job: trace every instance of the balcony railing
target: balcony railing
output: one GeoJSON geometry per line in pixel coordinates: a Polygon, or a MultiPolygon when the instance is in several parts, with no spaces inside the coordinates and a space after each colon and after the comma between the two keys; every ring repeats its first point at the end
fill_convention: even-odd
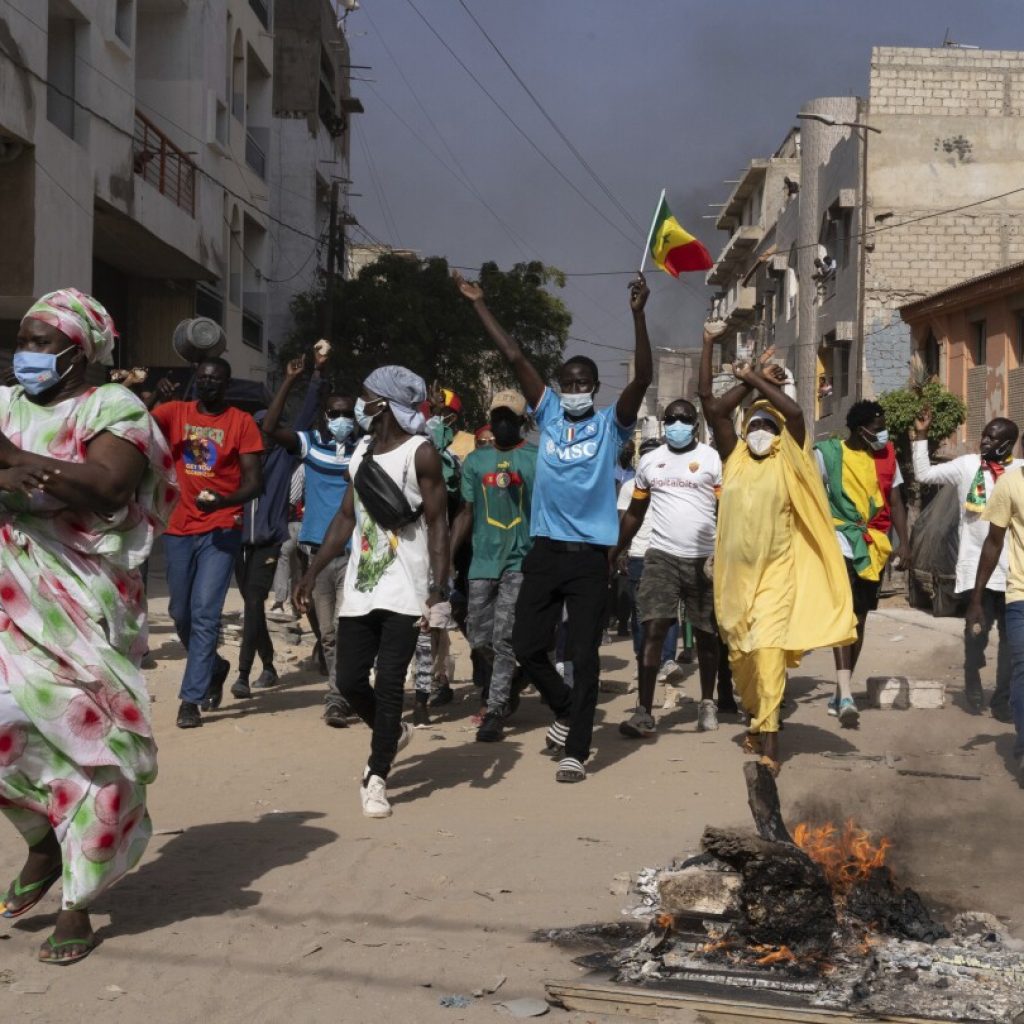
{"type": "Polygon", "coordinates": [[[245,156],[246,162],[261,178],[266,179],[266,155],[264,150],[256,139],[252,130],[246,131],[246,143],[245,156]]]}
{"type": "Polygon", "coordinates": [[[136,110],[133,143],[133,158],[134,172],[155,187],[164,195],[191,216],[195,217],[196,166],[181,149],[174,144],[161,130],[140,112],[136,110]]]}
{"type": "Polygon", "coordinates": [[[268,0],[249,0],[249,5],[260,21],[264,28],[269,29],[270,17],[269,4],[268,0]]]}

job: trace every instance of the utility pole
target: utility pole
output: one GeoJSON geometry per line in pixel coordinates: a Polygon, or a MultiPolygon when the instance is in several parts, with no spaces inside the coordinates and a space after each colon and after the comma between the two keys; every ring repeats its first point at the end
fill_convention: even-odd
{"type": "Polygon", "coordinates": [[[335,274],[337,251],[338,202],[339,188],[339,181],[333,180],[331,188],[331,194],[329,220],[325,296],[322,317],[322,336],[333,343],[333,326],[335,279],[335,274]]]}

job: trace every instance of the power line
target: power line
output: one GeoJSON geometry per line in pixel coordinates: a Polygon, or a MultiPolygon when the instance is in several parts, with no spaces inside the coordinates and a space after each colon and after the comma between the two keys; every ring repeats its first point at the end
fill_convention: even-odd
{"type": "Polygon", "coordinates": [[[356,131],[366,158],[372,186],[376,194],[385,223],[394,244],[397,245],[400,238],[389,203],[383,189],[376,169],[376,165],[362,129],[356,124],[356,131]]]}
{"type": "Polygon", "coordinates": [[[437,31],[412,0],[405,0],[408,4],[458,64],[531,147],[585,203],[613,229],[631,244],[635,243],[635,238],[624,231],[614,222],[568,177],[515,120],[441,35],[437,31]]]}
{"type": "Polygon", "coordinates": [[[471,10],[465,0],[457,0],[501,60],[552,128],[595,183],[632,228],[639,233],[643,229],[608,187],[595,170],[551,116],[537,97],[522,78],[471,10]]]}

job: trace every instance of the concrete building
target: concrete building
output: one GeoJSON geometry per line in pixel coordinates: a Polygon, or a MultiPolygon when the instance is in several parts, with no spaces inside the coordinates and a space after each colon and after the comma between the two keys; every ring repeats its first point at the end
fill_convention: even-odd
{"type": "Polygon", "coordinates": [[[330,0],[316,0],[304,4],[282,4],[277,8],[274,26],[273,114],[267,172],[271,181],[270,261],[267,328],[269,350],[273,355],[290,334],[293,322],[289,306],[294,296],[317,286],[331,270],[342,276],[347,253],[346,226],[354,222],[348,212],[345,195],[349,178],[350,116],[362,112],[361,102],[350,94],[350,51],[330,0]],[[330,234],[332,204],[335,228],[333,243],[330,234]]]}
{"type": "MultiPolygon", "coordinates": [[[[122,364],[175,365],[170,336],[177,321],[200,313],[223,323],[236,376],[264,381],[278,306],[270,305],[268,281],[291,277],[300,289],[306,282],[296,271],[297,247],[270,235],[274,216],[317,237],[316,171],[322,156],[341,161],[341,176],[347,176],[347,151],[334,122],[322,133],[319,95],[297,106],[306,138],[293,138],[279,124],[272,149],[272,131],[289,113],[274,103],[275,28],[272,0],[7,0],[0,13],[0,220],[17,243],[0,252],[0,321],[8,332],[36,295],[69,284],[94,293],[111,310],[122,335],[116,358],[122,364]],[[281,203],[284,189],[303,193],[304,211],[281,203]],[[297,166],[305,160],[309,171],[299,189],[297,166]]],[[[317,4],[283,5],[289,18],[296,7],[309,11],[328,61],[305,62],[316,93],[323,88],[344,116],[349,60],[327,0],[317,4]]],[[[286,76],[285,105],[300,76],[293,67],[286,76]]],[[[303,258],[313,248],[302,239],[303,258]]]]}
{"type": "Polygon", "coordinates": [[[955,455],[975,450],[984,424],[995,416],[1006,416],[1024,425],[1024,261],[959,283],[900,307],[899,314],[911,333],[912,347],[928,374],[937,378],[954,394],[966,401],[969,419],[944,446],[944,453],[955,455]]]}
{"type": "Polygon", "coordinates": [[[878,47],[872,51],[869,96],[812,99],[793,115],[800,120],[771,159],[752,161],[722,209],[717,223],[730,237],[707,281],[720,287],[718,307],[735,331],[723,347],[722,361],[773,343],[795,376],[801,406],[813,412],[818,437],[844,430],[845,411],[856,398],[874,396],[906,384],[911,330],[899,317],[899,307],[975,274],[985,273],[1024,256],[1024,193],[998,197],[1020,186],[1013,173],[1024,141],[1024,54],[1004,51],[878,47]],[[784,164],[786,173],[771,176],[772,166],[784,164]]]}

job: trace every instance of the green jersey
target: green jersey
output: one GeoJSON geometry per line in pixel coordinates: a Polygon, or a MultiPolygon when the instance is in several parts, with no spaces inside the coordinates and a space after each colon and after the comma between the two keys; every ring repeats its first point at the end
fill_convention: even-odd
{"type": "Polygon", "coordinates": [[[507,571],[520,571],[523,558],[531,547],[530,528],[530,513],[538,450],[536,446],[525,442],[516,448],[504,452],[492,447],[475,450],[464,460],[461,487],[462,498],[473,505],[472,560],[469,572],[469,579],[498,579],[507,571]]]}

